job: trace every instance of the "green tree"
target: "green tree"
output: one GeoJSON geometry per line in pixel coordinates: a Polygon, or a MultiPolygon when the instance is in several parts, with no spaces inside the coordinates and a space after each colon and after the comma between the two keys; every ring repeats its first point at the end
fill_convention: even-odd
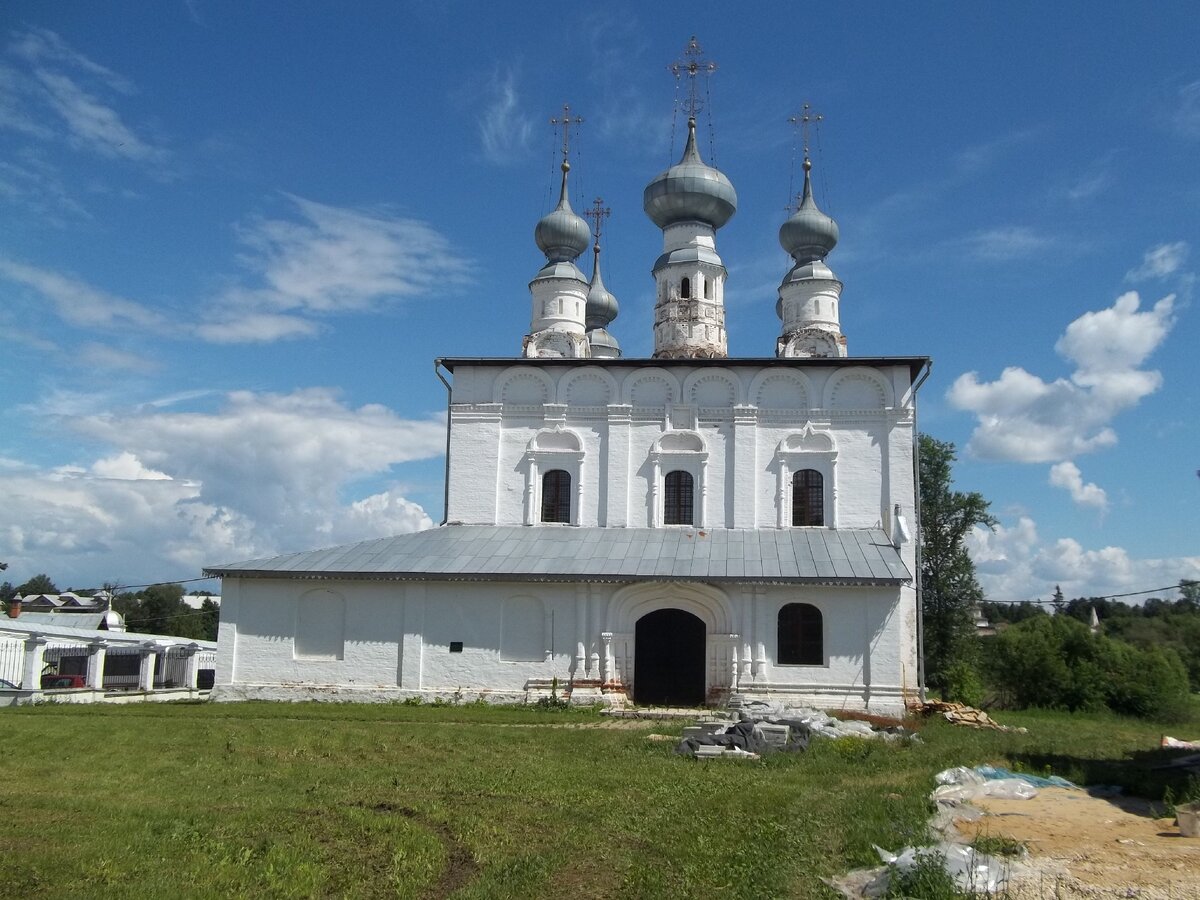
{"type": "Polygon", "coordinates": [[[58,594],[59,592],[57,588],[49,576],[43,573],[36,575],[23,584],[17,587],[17,593],[22,595],[37,594],[58,594]]]}
{"type": "Polygon", "coordinates": [[[1052,604],[1056,614],[1061,614],[1067,609],[1067,603],[1060,585],[1056,585],[1052,600],[1052,604]]]}
{"type": "Polygon", "coordinates": [[[1005,705],[1021,707],[1032,706],[1073,710],[1099,710],[1107,708],[1115,712],[1142,717],[1175,718],[1186,713],[1189,701],[1188,676],[1174,649],[1155,645],[1141,647],[1102,635],[1092,635],[1087,625],[1070,616],[1041,616],[1015,625],[998,635],[992,657],[991,677],[1005,705]]]}
{"type": "Polygon", "coordinates": [[[921,572],[926,684],[947,694],[954,694],[951,675],[974,663],[975,646],[972,608],[983,600],[983,592],[976,578],[974,566],[965,547],[966,535],[977,525],[995,526],[996,520],[988,513],[989,503],[977,492],[966,493],[952,490],[952,467],[956,457],[955,445],[923,434],[919,436],[921,572]]]}
{"type": "Polygon", "coordinates": [[[191,639],[207,639],[202,615],[188,606],[182,599],[184,590],[181,584],[156,584],[145,589],[132,597],[128,594],[120,595],[113,607],[124,614],[128,631],[175,636],[191,639]]]}
{"type": "Polygon", "coordinates": [[[1181,579],[1179,583],[1180,601],[1181,606],[1190,611],[1200,611],[1200,581],[1193,580],[1181,579]]]}
{"type": "Polygon", "coordinates": [[[210,593],[202,602],[198,619],[201,624],[203,632],[202,636],[204,640],[216,641],[218,636],[219,616],[219,606],[212,598],[210,593]]]}

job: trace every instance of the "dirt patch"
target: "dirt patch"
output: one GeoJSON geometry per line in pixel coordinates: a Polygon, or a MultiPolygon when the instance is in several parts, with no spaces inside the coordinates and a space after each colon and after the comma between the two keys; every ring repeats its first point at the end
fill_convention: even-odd
{"type": "Polygon", "coordinates": [[[1134,897],[1144,900],[1200,898],[1200,839],[1182,837],[1170,818],[1155,818],[1156,812],[1147,801],[1126,797],[1099,798],[1078,790],[1047,788],[1030,800],[981,799],[972,803],[987,814],[976,822],[957,822],[958,829],[971,840],[977,835],[1008,836],[1027,845],[1035,875],[1011,893],[1014,898],[1036,897],[1075,898],[1134,897]]]}
{"type": "Polygon", "coordinates": [[[380,802],[369,807],[374,811],[384,814],[398,814],[417,823],[437,835],[442,842],[446,852],[446,865],[441,877],[423,896],[427,898],[446,898],[464,887],[478,875],[479,867],[469,849],[457,837],[447,825],[432,820],[413,809],[388,802],[380,802]]]}

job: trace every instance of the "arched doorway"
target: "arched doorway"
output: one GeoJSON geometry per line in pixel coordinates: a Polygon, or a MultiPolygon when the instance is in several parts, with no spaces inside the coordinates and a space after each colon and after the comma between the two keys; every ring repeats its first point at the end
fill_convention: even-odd
{"type": "Polygon", "coordinates": [[[664,608],[648,613],[636,621],[635,632],[634,701],[644,705],[698,706],[705,701],[705,657],[706,629],[703,621],[691,613],[675,608],[664,608]]]}

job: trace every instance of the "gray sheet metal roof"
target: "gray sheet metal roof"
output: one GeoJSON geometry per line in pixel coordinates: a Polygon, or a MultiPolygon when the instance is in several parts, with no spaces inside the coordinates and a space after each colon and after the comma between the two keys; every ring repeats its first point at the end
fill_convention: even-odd
{"type": "Polygon", "coordinates": [[[762,582],[887,585],[911,582],[912,576],[881,529],[795,529],[763,530],[614,528],[547,526],[450,526],[342,546],[204,568],[206,576],[277,578],[548,581],[743,580],[762,582]]]}

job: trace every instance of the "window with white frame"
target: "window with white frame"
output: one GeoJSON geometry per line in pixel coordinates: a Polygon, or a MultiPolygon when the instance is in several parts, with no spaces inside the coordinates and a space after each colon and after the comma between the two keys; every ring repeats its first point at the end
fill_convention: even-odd
{"type": "Polygon", "coordinates": [[[559,425],[552,429],[544,429],[536,434],[528,445],[524,460],[526,472],[524,523],[528,525],[539,524],[579,524],[582,501],[582,471],[584,454],[582,438],[574,431],[559,425]]]}
{"type": "Polygon", "coordinates": [[[672,430],[663,434],[651,447],[651,526],[666,525],[691,525],[701,527],[706,525],[706,498],[707,452],[705,444],[699,432],[692,430],[672,430]]]}
{"type": "Polygon", "coordinates": [[[778,527],[836,527],[836,469],[837,449],[831,433],[814,430],[810,424],[802,431],[788,436],[781,441],[776,451],[778,527]]]}

